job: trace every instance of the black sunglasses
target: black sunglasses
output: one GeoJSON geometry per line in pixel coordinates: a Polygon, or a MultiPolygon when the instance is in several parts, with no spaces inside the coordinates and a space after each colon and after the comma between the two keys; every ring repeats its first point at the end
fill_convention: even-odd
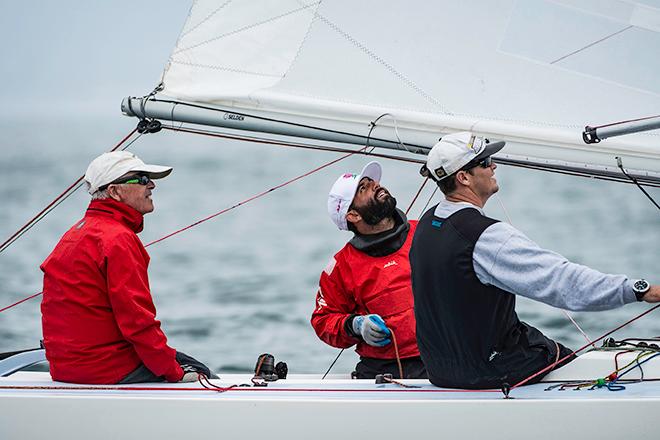
{"type": "Polygon", "coordinates": [[[484,158],[477,161],[472,161],[467,164],[463,167],[462,166],[461,170],[466,171],[475,167],[479,166],[483,168],[487,168],[491,166],[492,162],[492,156],[488,156],[484,158]]]}
{"type": "Polygon", "coordinates": [[[135,176],[130,176],[118,179],[110,183],[99,188],[99,190],[105,190],[109,185],[118,184],[137,184],[145,186],[149,184],[152,180],[146,175],[139,175],[135,176]]]}

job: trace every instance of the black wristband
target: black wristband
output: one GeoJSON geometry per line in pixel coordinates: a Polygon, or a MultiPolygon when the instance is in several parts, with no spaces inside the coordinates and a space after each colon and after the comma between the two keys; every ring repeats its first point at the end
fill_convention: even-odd
{"type": "Polygon", "coordinates": [[[353,322],[357,315],[355,314],[351,314],[344,322],[344,329],[347,334],[352,337],[357,339],[361,339],[361,335],[356,334],[353,330],[353,322]]]}

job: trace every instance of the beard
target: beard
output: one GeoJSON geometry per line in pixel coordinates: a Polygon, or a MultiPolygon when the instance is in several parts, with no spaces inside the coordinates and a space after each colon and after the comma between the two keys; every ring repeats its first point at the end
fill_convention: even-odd
{"type": "Polygon", "coordinates": [[[385,190],[387,193],[386,197],[381,201],[377,199],[378,193],[374,194],[374,198],[370,200],[366,205],[359,207],[354,207],[354,208],[368,225],[373,226],[377,224],[385,218],[392,217],[396,207],[396,199],[393,197],[385,190]]]}

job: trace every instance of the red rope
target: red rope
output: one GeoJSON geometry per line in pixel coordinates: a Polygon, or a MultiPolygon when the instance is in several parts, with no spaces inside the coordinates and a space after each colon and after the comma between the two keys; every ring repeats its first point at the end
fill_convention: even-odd
{"type": "MultiPolygon", "coordinates": [[[[391,393],[404,392],[429,393],[501,393],[501,390],[496,389],[480,390],[458,389],[440,389],[436,388],[424,389],[412,389],[389,388],[367,389],[356,389],[350,388],[346,389],[296,388],[241,387],[239,386],[233,387],[217,387],[223,391],[272,392],[359,392],[391,393]]],[[[19,385],[0,385],[0,390],[52,390],[91,391],[95,390],[116,391],[210,391],[217,392],[219,389],[201,387],[197,388],[187,387],[147,387],[143,386],[139,387],[135,386],[41,386],[19,385]]]]}
{"type": "Polygon", "coordinates": [[[44,292],[39,292],[37,293],[32,295],[18,301],[1,309],[0,308],[0,313],[6,310],[18,305],[22,303],[38,296],[42,294],[44,292]]]}
{"type": "Polygon", "coordinates": [[[390,328],[390,330],[392,337],[393,347],[394,345],[396,359],[399,371],[399,377],[400,379],[404,379],[403,370],[400,358],[397,341],[394,333],[390,328]]]}
{"type": "Polygon", "coordinates": [[[660,304],[656,304],[656,305],[610,331],[604,334],[592,342],[585,345],[560,359],[528,377],[511,387],[511,391],[512,390],[528,382],[532,379],[537,377],[542,374],[549,371],[556,365],[566,360],[572,356],[582,351],[586,348],[592,345],[592,343],[599,341],[626,326],[640,318],[650,313],[660,307],[660,304]]]}

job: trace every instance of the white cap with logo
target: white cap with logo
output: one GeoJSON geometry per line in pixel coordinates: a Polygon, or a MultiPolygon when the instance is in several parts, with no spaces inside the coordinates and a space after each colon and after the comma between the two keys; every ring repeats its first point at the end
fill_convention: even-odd
{"type": "Polygon", "coordinates": [[[362,178],[367,177],[375,181],[381,181],[382,169],[378,162],[372,161],[365,166],[359,175],[356,174],[346,173],[340,176],[331,188],[328,198],[328,212],[332,220],[340,230],[348,230],[346,215],[356,193],[359,183],[362,178]]]}
{"type": "Polygon", "coordinates": [[[506,143],[502,141],[492,143],[487,139],[483,137],[479,137],[469,132],[458,132],[452,134],[446,135],[438,142],[435,144],[428,154],[426,163],[421,170],[422,175],[429,177],[433,180],[438,181],[443,179],[455,173],[472,161],[478,161],[494,154],[501,150],[506,143]]]}
{"type": "Polygon", "coordinates": [[[158,179],[163,178],[170,174],[173,168],[159,165],[150,165],[146,164],[133,153],[126,151],[118,151],[105,153],[94,159],[87,168],[84,178],[89,185],[89,193],[93,194],[100,188],[111,183],[129,172],[138,172],[146,175],[151,179],[158,179]]]}

